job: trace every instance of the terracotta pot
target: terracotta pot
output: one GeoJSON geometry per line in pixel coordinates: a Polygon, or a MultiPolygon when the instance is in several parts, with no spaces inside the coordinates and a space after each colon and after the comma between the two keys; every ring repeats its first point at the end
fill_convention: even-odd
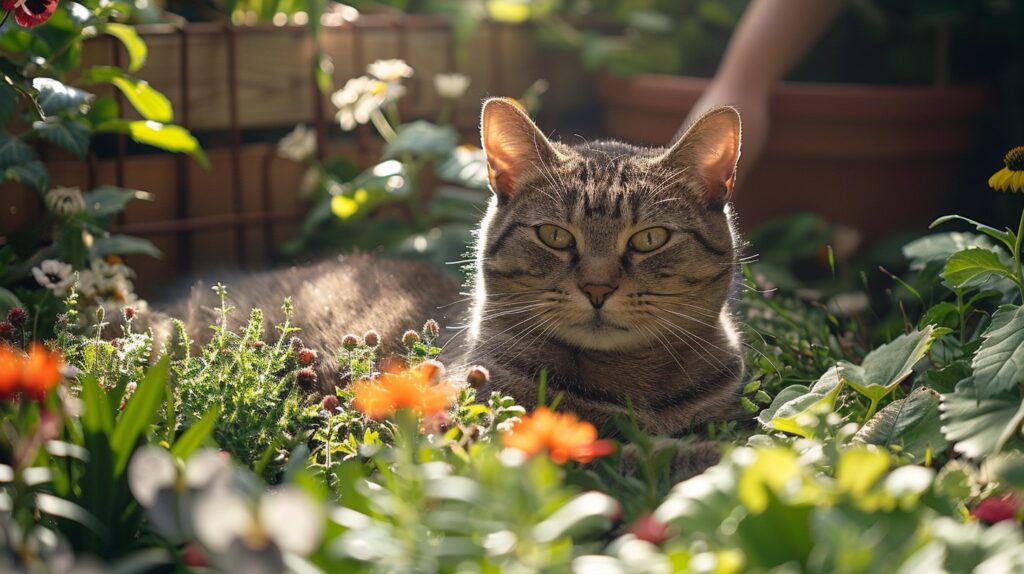
{"type": "MultiPolygon", "coordinates": [[[[816,211],[832,221],[857,227],[868,242],[897,230],[923,227],[951,208],[960,172],[976,141],[980,119],[990,95],[986,86],[878,86],[804,83],[782,83],[774,91],[771,103],[771,131],[760,163],[747,172],[741,162],[736,205],[742,227],[747,229],[766,219],[800,211],[816,211]]],[[[603,75],[598,79],[598,92],[604,107],[603,123],[606,134],[639,144],[666,145],[708,84],[708,79],[665,75],[642,75],[626,78],[603,75]]]]}

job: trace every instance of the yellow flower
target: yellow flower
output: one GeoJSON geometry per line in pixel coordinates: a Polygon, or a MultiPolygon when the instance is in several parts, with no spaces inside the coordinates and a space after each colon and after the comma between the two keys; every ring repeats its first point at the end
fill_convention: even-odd
{"type": "Polygon", "coordinates": [[[988,183],[990,187],[999,191],[1010,191],[1016,193],[1020,193],[1024,192],[1024,146],[1019,146],[1012,149],[1005,155],[1004,160],[1005,167],[1000,170],[990,177],[988,183]]]}

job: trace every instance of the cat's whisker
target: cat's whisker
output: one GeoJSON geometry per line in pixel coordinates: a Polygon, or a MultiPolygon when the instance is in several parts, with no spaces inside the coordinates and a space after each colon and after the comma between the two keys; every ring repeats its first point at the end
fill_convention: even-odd
{"type": "Polygon", "coordinates": [[[718,372],[728,372],[729,370],[726,364],[721,361],[714,352],[708,349],[705,343],[718,350],[723,350],[722,348],[696,335],[664,318],[656,315],[651,316],[661,323],[667,328],[669,333],[673,335],[696,354],[704,360],[707,364],[718,372]],[[698,345],[703,352],[699,352],[691,345],[687,341],[682,339],[680,335],[684,336],[698,345]],[[717,367],[708,359],[709,355],[717,363],[717,367]]]}

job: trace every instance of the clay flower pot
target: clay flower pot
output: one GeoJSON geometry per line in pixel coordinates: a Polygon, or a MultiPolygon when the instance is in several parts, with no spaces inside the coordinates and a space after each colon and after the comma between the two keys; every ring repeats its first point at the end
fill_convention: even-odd
{"type": "MultiPolygon", "coordinates": [[[[760,164],[746,171],[741,160],[736,202],[741,224],[746,230],[766,219],[800,211],[817,211],[829,220],[857,227],[869,242],[894,231],[925,226],[950,208],[960,172],[976,140],[980,117],[990,96],[986,86],[882,86],[803,83],[781,83],[774,92],[771,103],[771,130],[760,164]]],[[[668,142],[707,85],[708,79],[665,75],[640,75],[627,78],[604,75],[598,79],[598,92],[604,106],[603,125],[607,135],[637,143],[662,146],[668,142]]]]}

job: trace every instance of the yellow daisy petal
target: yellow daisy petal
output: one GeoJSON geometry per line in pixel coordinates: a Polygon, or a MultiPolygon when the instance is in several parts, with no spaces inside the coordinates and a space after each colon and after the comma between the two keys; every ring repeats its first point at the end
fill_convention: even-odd
{"type": "Polygon", "coordinates": [[[1012,173],[1012,178],[1009,186],[1012,192],[1019,193],[1024,191],[1024,171],[1016,171],[1012,173]]]}
{"type": "Polygon", "coordinates": [[[999,191],[1004,191],[1010,175],[1010,173],[1008,169],[1004,167],[991,176],[988,181],[988,185],[992,188],[999,191]]]}

